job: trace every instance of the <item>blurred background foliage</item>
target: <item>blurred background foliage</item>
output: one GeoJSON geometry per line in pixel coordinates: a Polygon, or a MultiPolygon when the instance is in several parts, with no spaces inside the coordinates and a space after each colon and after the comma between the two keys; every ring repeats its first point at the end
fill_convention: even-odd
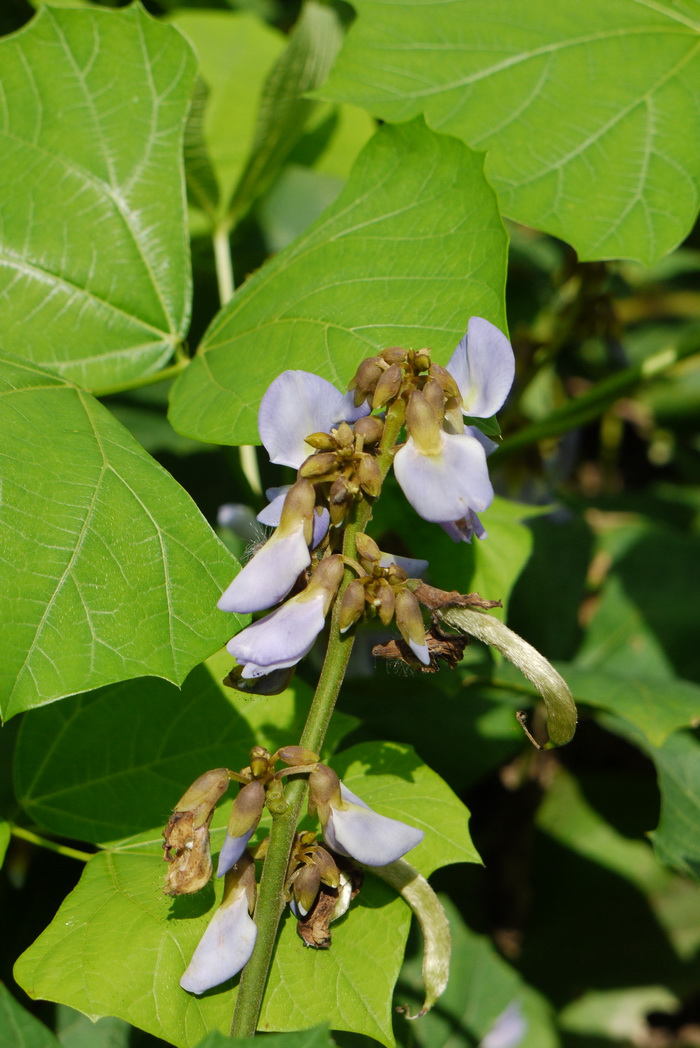
{"type": "MultiPolygon", "coordinates": [[[[404,1048],[468,1048],[479,1043],[496,1016],[516,1000],[528,1022],[523,1046],[656,1048],[700,1044],[700,650],[696,596],[700,579],[700,232],[697,227],[676,251],[651,267],[625,261],[580,263],[568,245],[526,227],[507,222],[511,244],[507,289],[508,321],[517,361],[516,385],[500,418],[505,442],[489,463],[499,499],[485,519],[494,548],[503,536],[502,576],[484,569],[478,548],[455,547],[414,516],[395,490],[389,489],[377,515],[376,538],[396,551],[429,556],[434,584],[467,591],[477,579],[482,596],[507,602],[509,625],[559,666],[579,702],[580,724],[573,743],[557,751],[535,751],[514,716],[525,708],[534,737],[543,736],[541,713],[529,685],[475,644],[459,671],[423,678],[372,666],[370,630],[359,640],[340,708],[359,719],[346,744],[381,738],[409,740],[472,810],[472,836],[485,865],[448,867],[432,879],[446,897],[454,932],[455,958],[450,987],[431,1015],[414,1025],[397,1015],[394,1034],[404,1048]],[[663,368],[664,352],[680,350],[683,360],[663,368]]],[[[296,237],[335,199],[374,123],[363,111],[319,105],[299,120],[304,128],[273,178],[247,202],[229,235],[237,285],[296,237]]],[[[30,1002],[12,980],[11,964],[45,927],[80,874],[80,864],[12,838],[0,882],[5,925],[0,975],[27,1009],[55,1031],[56,1043],[33,1031],[20,1041],[0,1029],[0,1046],[61,1044],[66,1048],[150,1048],[162,1043],[116,1019],[89,1020],[67,1007],[30,1002]]],[[[208,123],[198,131],[216,141],[216,108],[236,104],[250,130],[256,113],[228,78],[227,21],[233,11],[247,13],[259,85],[281,51],[300,4],[276,1],[146,0],[150,13],[174,21],[199,49],[208,123]]],[[[248,486],[236,449],[200,444],[174,432],[166,418],[167,382],[107,399],[115,415],[190,493],[215,528],[223,501],[261,508],[265,500],[248,486]]],[[[189,173],[195,309],[189,339],[194,347],[220,304],[208,213],[192,185],[203,185],[193,137],[189,173]]],[[[0,790],[7,818],[33,825],[17,806],[7,768],[17,734],[27,713],[3,728],[0,790]]],[[[415,938],[397,989],[396,1003],[420,1003],[419,942],[415,938]]],[[[5,0],[0,9],[0,31],[20,28],[34,13],[26,0],[5,0]]],[[[220,184],[234,185],[246,156],[211,152],[220,184]]],[[[249,541],[228,527],[219,527],[224,542],[240,557],[249,541]]],[[[370,1039],[338,1033],[338,1045],[359,1048],[370,1039]]],[[[260,455],[263,486],[278,480],[260,455]]],[[[4,998],[0,1006],[11,1019],[13,1004],[4,998]]],[[[313,681],[313,660],[300,674],[313,681]]]]}

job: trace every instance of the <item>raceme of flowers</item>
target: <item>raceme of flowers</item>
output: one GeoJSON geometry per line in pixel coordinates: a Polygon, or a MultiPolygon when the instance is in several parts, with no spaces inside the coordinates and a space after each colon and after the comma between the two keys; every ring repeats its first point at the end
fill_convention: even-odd
{"type": "Polygon", "coordinates": [[[258,517],[276,530],[228,586],[217,605],[221,610],[240,613],[271,612],[236,635],[226,647],[239,663],[229,683],[268,694],[284,689],[297,662],[307,654],[322,630],[348,565],[358,577],[344,588],[340,617],[343,631],[374,615],[386,626],[393,622],[417,662],[429,669],[431,660],[414,578],[398,558],[382,553],[371,538],[357,534],[357,558],[341,557],[344,530],[360,503],[375,500],[383,483],[382,456],[391,455],[395,475],[408,501],[420,516],[441,526],[455,542],[487,537],[478,514],[488,508],[494,496],[486,459],[496,445],[473,422],[491,418],[504,403],[514,377],[514,355],[508,339],[490,322],[473,316],[446,368],[432,363],[429,350],[388,349],[361,362],[346,395],[317,374],[286,370],[271,383],[262,400],[257,421],[261,439],[273,462],[297,469],[297,481],[289,487],[269,490],[270,503],[258,517]],[[397,419],[405,426],[405,441],[386,447],[389,423],[397,419]]]}
{"type": "Polygon", "coordinates": [[[327,924],[343,914],[359,888],[357,862],[367,866],[384,866],[394,862],[422,841],[424,831],[377,813],[345,787],[336,774],[307,749],[287,745],[271,755],[263,747],[253,747],[249,766],[236,773],[224,768],[210,770],[198,778],[179,801],[163,834],[165,861],[169,864],[164,891],[171,896],[199,891],[208,881],[212,872],[209,829],[215,806],[233,780],[242,785],[233,803],[217,867],[217,878],[225,877],[223,895],[180,981],[183,989],[199,995],[235,976],[247,962],[255,945],[257,931],[252,915],[256,897],[255,859],[264,857],[266,841],[250,852],[248,845],[266,806],[277,812],[283,803],[282,782],[284,775],[306,773],[309,780],[309,813],[318,815],[323,834],[323,845],[309,830],[297,835],[285,889],[290,907],[300,921],[299,932],[318,936],[308,944],[325,949],[330,943],[327,924]],[[321,894],[331,898],[331,908],[323,906],[322,938],[319,942],[319,924],[308,925],[321,894]],[[286,766],[277,772],[275,766],[281,761],[286,766]]]}

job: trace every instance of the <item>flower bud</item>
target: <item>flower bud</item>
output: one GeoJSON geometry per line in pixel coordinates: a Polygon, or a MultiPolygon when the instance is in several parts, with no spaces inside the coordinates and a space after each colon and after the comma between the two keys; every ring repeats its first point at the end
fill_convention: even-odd
{"type": "Polygon", "coordinates": [[[396,624],[404,639],[418,659],[425,665],[430,665],[430,656],[427,648],[424,625],[418,601],[414,594],[407,589],[401,589],[396,594],[396,605],[395,614],[396,624]]]}
{"type": "Polygon", "coordinates": [[[394,617],[395,611],[396,596],[393,588],[384,580],[380,580],[378,591],[373,603],[377,609],[379,618],[383,626],[388,626],[394,617]]]}
{"type": "Polygon", "coordinates": [[[305,443],[318,450],[325,451],[332,451],[335,447],[335,442],[330,433],[324,432],[315,432],[305,437],[305,443]]]}
{"type": "Polygon", "coordinates": [[[397,363],[400,364],[404,363],[407,358],[407,354],[406,350],[400,347],[388,347],[387,349],[383,350],[380,356],[387,364],[392,365],[397,363]]]}
{"type": "Polygon", "coordinates": [[[319,845],[313,852],[313,863],[319,871],[321,882],[332,888],[338,888],[340,884],[340,872],[336,863],[330,854],[326,849],[319,845]]]}
{"type": "Polygon", "coordinates": [[[376,385],[372,399],[372,405],[374,409],[379,409],[395,398],[399,391],[403,380],[403,371],[400,364],[394,363],[383,372],[376,385]]]}
{"type": "Polygon", "coordinates": [[[339,628],[341,633],[345,632],[356,622],[360,619],[364,612],[365,606],[365,587],[360,579],[353,579],[349,584],[344,593],[342,598],[339,617],[339,628]]]}
{"type": "Polygon", "coordinates": [[[326,475],[337,469],[338,465],[338,460],[335,452],[319,452],[309,457],[301,466],[299,472],[302,477],[307,478],[318,478],[326,475]]]}
{"type": "Polygon", "coordinates": [[[369,496],[375,498],[380,494],[382,482],[381,472],[378,464],[376,460],[373,456],[363,453],[356,471],[358,481],[361,488],[369,496]]]}
{"type": "Polygon", "coordinates": [[[336,773],[330,768],[324,764],[319,763],[309,776],[308,781],[309,788],[308,805],[309,814],[313,816],[317,811],[322,824],[327,819],[331,802],[337,805],[342,803],[340,788],[340,781],[336,773]]]}
{"type": "Polygon", "coordinates": [[[279,759],[289,766],[311,765],[319,761],[319,756],[303,746],[291,745],[282,748],[277,751],[277,755],[279,759]]]}
{"type": "Polygon", "coordinates": [[[342,448],[348,448],[353,446],[354,442],[354,434],[353,430],[346,422],[342,422],[337,428],[335,432],[335,438],[338,445],[342,448]]]}
{"type": "Polygon", "coordinates": [[[321,882],[320,870],[314,865],[304,865],[293,875],[292,886],[293,900],[295,904],[294,909],[298,911],[297,916],[305,917],[312,908],[316,900],[321,882]]]}
{"type": "Polygon", "coordinates": [[[226,836],[219,857],[216,877],[221,877],[237,863],[245,851],[246,847],[260,820],[265,800],[265,790],[261,782],[255,780],[242,787],[234,801],[228,823],[226,836]]]}
{"type": "Polygon", "coordinates": [[[440,424],[439,417],[430,403],[419,391],[414,391],[409,400],[406,413],[406,423],[409,434],[413,439],[418,450],[423,455],[439,455],[442,449],[442,442],[440,438],[440,424]]]}
{"type": "Polygon", "coordinates": [[[424,396],[433,409],[438,419],[442,418],[444,414],[445,399],[443,391],[437,381],[429,380],[423,388],[422,392],[424,396]]]}
{"type": "Polygon", "coordinates": [[[435,363],[431,363],[429,374],[431,380],[435,380],[440,386],[446,398],[450,399],[457,398],[461,407],[461,394],[457,382],[447,369],[435,363]]]}
{"type": "Polygon", "coordinates": [[[354,402],[357,408],[366,400],[370,400],[378,381],[384,370],[383,362],[377,357],[369,357],[362,361],[349,385],[349,390],[355,390],[354,402]]]}
{"type": "Polygon", "coordinates": [[[354,428],[355,434],[361,436],[365,445],[372,445],[376,444],[381,440],[384,429],[383,421],[375,416],[366,416],[354,423],[354,428]]]}
{"type": "Polygon", "coordinates": [[[376,542],[364,532],[361,532],[356,535],[355,540],[356,548],[359,555],[362,559],[371,563],[372,565],[379,564],[382,554],[376,542]]]}

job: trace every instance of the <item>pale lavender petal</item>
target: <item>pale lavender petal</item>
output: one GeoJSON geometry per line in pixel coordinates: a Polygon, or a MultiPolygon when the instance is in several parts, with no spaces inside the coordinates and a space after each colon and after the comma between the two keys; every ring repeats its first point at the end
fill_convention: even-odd
{"type": "Polygon", "coordinates": [[[224,842],[219,855],[216,878],[221,877],[230,870],[241,857],[256,827],[252,827],[248,832],[238,837],[233,837],[227,832],[224,842]]]}
{"type": "Polygon", "coordinates": [[[244,668],[242,677],[251,678],[296,664],[310,649],[324,625],[325,619],[322,593],[318,597],[305,601],[291,600],[269,615],[247,627],[227,644],[227,649],[244,668]]]}
{"type": "Polygon", "coordinates": [[[314,511],[313,522],[313,529],[311,546],[313,550],[323,541],[328,531],[330,524],[330,514],[328,509],[324,507],[320,512],[314,511]]]}
{"type": "Polygon", "coordinates": [[[487,538],[487,532],[475,512],[472,511],[462,520],[450,522],[439,522],[439,526],[443,529],[454,542],[464,541],[470,543],[474,536],[481,540],[487,538]]]}
{"type": "Polygon", "coordinates": [[[276,532],[245,566],[232,582],[217,603],[217,608],[228,612],[249,613],[266,609],[275,605],[288,594],[302,571],[310,564],[310,555],[304,536],[303,523],[301,520],[297,528],[282,537],[276,532]]]}
{"type": "Polygon", "coordinates": [[[464,414],[480,418],[488,418],[495,414],[503,404],[513,383],[515,367],[513,350],[506,336],[496,327],[483,318],[473,317],[469,320],[467,332],[456,348],[446,368],[458,383],[462,397],[462,407],[464,414]]]}
{"type": "Polygon", "coordinates": [[[257,515],[257,520],[261,523],[267,526],[276,527],[279,525],[286,495],[292,485],[287,485],[280,488],[267,490],[266,494],[271,500],[267,506],[257,515]],[[272,495],[273,490],[276,494],[272,495]]]}
{"type": "Polygon", "coordinates": [[[420,559],[403,557],[392,554],[382,553],[379,563],[380,567],[388,567],[393,564],[405,570],[409,578],[420,578],[427,570],[429,566],[429,561],[420,559]]]}
{"type": "Polygon", "coordinates": [[[242,894],[228,906],[217,909],[209,923],[180,982],[182,988],[192,993],[201,994],[235,976],[244,966],[251,956],[257,935],[257,927],[249,915],[246,894],[242,894]]]}
{"type": "Polygon", "coordinates": [[[314,432],[327,432],[342,421],[353,422],[370,412],[368,404],[355,409],[351,395],[343,395],[330,382],[315,374],[303,371],[285,371],[272,382],[262,399],[258,416],[258,427],[261,439],[272,462],[298,468],[314,450],[304,439],[314,432]]]}
{"type": "Polygon", "coordinates": [[[527,1032],[528,1024],[523,1012],[521,1002],[516,1000],[510,1003],[506,1009],[497,1017],[492,1026],[481,1042],[479,1048],[517,1048],[522,1042],[527,1032]]]}
{"type": "Polygon", "coordinates": [[[473,437],[479,441],[483,448],[487,457],[500,447],[498,443],[490,438],[485,434],[476,426],[464,426],[464,433],[473,437]]]}
{"type": "Polygon", "coordinates": [[[484,511],[493,500],[493,490],[488,474],[485,452],[479,441],[468,435],[442,433],[442,454],[427,456],[418,451],[412,438],[395,455],[394,468],[397,479],[411,505],[426,520],[438,523],[463,519],[471,510],[484,511]]]}
{"type": "Polygon", "coordinates": [[[375,812],[341,783],[341,797],[352,806],[345,810],[332,808],[328,820],[323,830],[324,838],[331,848],[340,854],[347,855],[368,866],[382,866],[394,861],[419,844],[424,836],[423,831],[375,812]]]}
{"type": "MultiPolygon", "coordinates": [[[[290,485],[277,488],[266,489],[266,496],[272,500],[257,516],[257,520],[263,524],[275,527],[279,525],[285,498],[290,485]]],[[[327,508],[322,508],[320,512],[314,511],[311,548],[315,549],[326,535],[330,524],[330,514],[327,508]]]]}
{"type": "Polygon", "coordinates": [[[422,664],[427,666],[430,665],[430,655],[428,647],[426,643],[420,645],[409,638],[408,644],[414,654],[422,664]]]}

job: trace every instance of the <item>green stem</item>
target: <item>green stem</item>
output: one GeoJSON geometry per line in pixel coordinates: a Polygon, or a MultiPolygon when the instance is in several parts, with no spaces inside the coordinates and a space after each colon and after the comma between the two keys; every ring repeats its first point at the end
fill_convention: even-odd
{"type": "Polygon", "coordinates": [[[229,240],[230,227],[227,223],[216,228],[212,236],[215,259],[215,263],[220,303],[223,307],[230,301],[234,294],[235,286],[229,240]]]}
{"type": "MultiPolygon", "coordinates": [[[[301,778],[289,784],[285,796],[289,808],[282,814],[273,816],[270,838],[259,889],[255,917],[258,932],[254,951],[243,971],[238,991],[231,1029],[232,1038],[250,1036],[255,1033],[272,957],[279,922],[284,906],[284,888],[291,851],[307,789],[306,779],[301,778]]],[[[339,619],[342,593],[355,574],[347,567],[332,613],[328,646],[319,680],[301,737],[300,744],[316,753],[320,753],[345,673],[354,641],[354,633],[340,634],[339,619]]],[[[402,401],[389,408],[379,449],[378,462],[383,480],[391,465],[393,448],[404,420],[405,407],[402,401]]],[[[365,529],[371,517],[371,506],[368,500],[362,500],[345,529],[343,553],[352,559],[356,557],[355,536],[365,529]]]]}
{"type": "Polygon", "coordinates": [[[42,837],[31,831],[18,826],[12,825],[11,830],[12,836],[29,842],[37,846],[70,858],[76,859],[83,862],[87,862],[92,858],[94,853],[86,853],[78,850],[52,841],[42,837]]]}
{"type": "Polygon", "coordinates": [[[183,371],[189,362],[189,357],[179,355],[177,360],[171,365],[153,373],[135,378],[115,385],[90,390],[92,395],[99,398],[122,393],[152,385],[174,378],[183,371]]]}
{"type": "Polygon", "coordinates": [[[667,371],[681,360],[698,353],[697,333],[695,338],[688,338],[685,342],[674,347],[667,347],[643,361],[622,370],[600,382],[581,396],[576,398],[544,419],[506,438],[503,445],[494,454],[502,458],[538,441],[560,435],[587,422],[599,415],[615,400],[641,383],[667,371]]]}

